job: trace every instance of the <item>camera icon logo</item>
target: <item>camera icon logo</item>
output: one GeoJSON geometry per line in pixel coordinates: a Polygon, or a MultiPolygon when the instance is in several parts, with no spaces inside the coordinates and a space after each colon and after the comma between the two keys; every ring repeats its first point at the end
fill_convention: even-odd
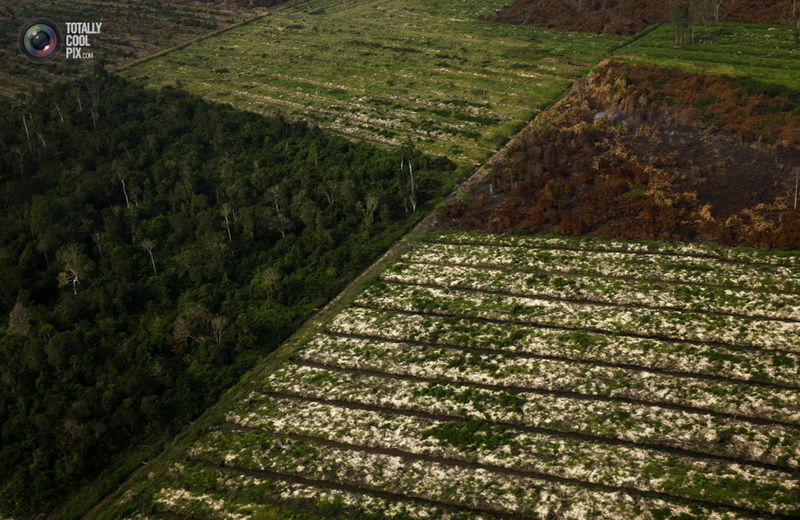
{"type": "Polygon", "coordinates": [[[38,18],[26,24],[21,28],[18,41],[20,52],[30,60],[36,62],[40,62],[49,61],[59,54],[63,41],[62,34],[57,24],[50,20],[45,18],[38,18]]]}

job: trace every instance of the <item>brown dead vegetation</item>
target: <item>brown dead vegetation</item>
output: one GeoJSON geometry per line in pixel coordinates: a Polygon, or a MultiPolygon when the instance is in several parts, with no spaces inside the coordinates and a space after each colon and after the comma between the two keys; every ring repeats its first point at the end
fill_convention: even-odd
{"type": "MultiPolygon", "coordinates": [[[[647,26],[666,19],[672,6],[678,3],[686,3],[686,0],[517,0],[500,10],[491,20],[507,23],[527,25],[586,32],[609,33],[624,35],[636,34],[647,26]]],[[[792,19],[791,2],[784,0],[725,0],[721,2],[713,1],[714,9],[719,2],[719,20],[753,23],[786,22],[792,19]]]]}
{"type": "MultiPolygon", "coordinates": [[[[741,141],[755,141],[769,143],[784,147],[800,148],[800,94],[786,90],[783,95],[792,95],[791,99],[778,94],[766,93],[771,90],[780,91],[779,87],[759,85],[752,81],[751,90],[762,88],[764,92],[748,92],[733,79],[716,76],[690,73],[675,68],[641,65],[633,67],[619,63],[611,63],[600,72],[599,81],[606,83],[613,82],[618,77],[624,80],[627,98],[646,99],[642,106],[653,105],[647,109],[652,110],[660,105],[675,106],[688,110],[690,115],[697,119],[699,126],[720,129],[741,141]]],[[[627,107],[631,100],[622,103],[627,107]]]]}
{"type": "Polygon", "coordinates": [[[440,221],[444,227],[500,232],[557,233],[569,235],[590,235],[642,240],[687,240],[766,248],[800,248],[800,213],[794,210],[795,175],[800,167],[800,118],[785,113],[785,124],[770,130],[763,126],[760,145],[743,142],[755,135],[749,132],[762,121],[760,117],[785,101],[749,95],[725,79],[698,76],[672,69],[611,63],[576,84],[574,91],[549,112],[541,116],[512,143],[505,154],[495,162],[487,180],[473,187],[463,200],[444,205],[440,221]],[[712,117],[703,122],[697,115],[711,105],[696,108],[697,100],[712,95],[718,98],[720,125],[712,117]],[[728,110],[742,112],[728,121],[728,110]],[[674,104],[665,107],[667,97],[674,104]],[[720,126],[728,132],[715,131],[720,126]]]}
{"type": "Polygon", "coordinates": [[[199,2],[204,3],[228,5],[248,8],[269,7],[285,2],[287,0],[225,0],[221,1],[215,0],[198,0],[199,2]]]}

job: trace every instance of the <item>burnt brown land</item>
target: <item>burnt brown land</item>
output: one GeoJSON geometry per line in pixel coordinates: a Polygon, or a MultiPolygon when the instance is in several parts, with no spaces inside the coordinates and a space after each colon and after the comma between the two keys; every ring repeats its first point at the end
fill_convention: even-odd
{"type": "Polygon", "coordinates": [[[27,92],[39,86],[45,86],[54,81],[74,77],[90,71],[94,60],[68,60],[61,58],[45,63],[31,63],[19,53],[17,42],[18,33],[23,24],[35,18],[45,17],[61,25],[63,31],[65,22],[103,22],[102,33],[91,37],[92,50],[96,59],[102,58],[112,67],[158,52],[257,15],[250,7],[264,7],[278,2],[271,0],[231,0],[224,2],[185,0],[113,0],[105,3],[92,0],[57,0],[45,3],[24,0],[16,3],[8,2],[0,8],[0,94],[11,95],[27,92]]]}
{"type": "Polygon", "coordinates": [[[676,240],[711,241],[727,245],[769,248],[800,248],[800,212],[795,210],[795,184],[800,166],[800,120],[795,99],[771,95],[749,93],[731,79],[704,76],[652,66],[610,63],[576,84],[574,90],[551,110],[538,118],[509,145],[506,153],[497,158],[487,179],[471,188],[460,200],[446,204],[441,213],[441,225],[447,228],[496,232],[554,233],[644,240],[676,240]]]}
{"type": "MultiPolygon", "coordinates": [[[[492,19],[501,22],[586,32],[609,33],[624,35],[633,35],[650,25],[666,19],[669,15],[670,10],[679,0],[517,0],[500,10],[492,19]]],[[[788,22],[791,18],[791,2],[771,0],[724,0],[720,5],[718,13],[713,11],[709,13],[712,20],[753,23],[788,22]]]]}

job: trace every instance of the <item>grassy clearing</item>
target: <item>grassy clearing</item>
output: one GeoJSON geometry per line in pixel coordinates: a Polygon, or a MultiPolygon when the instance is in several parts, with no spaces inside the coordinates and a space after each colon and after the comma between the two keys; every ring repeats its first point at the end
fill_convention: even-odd
{"type": "Polygon", "coordinates": [[[267,112],[279,109],[294,117],[310,119],[322,127],[350,136],[396,146],[411,139],[422,149],[473,165],[483,161],[527,120],[561,94],[573,80],[624,39],[615,36],[573,33],[477,21],[477,12],[497,6],[495,1],[471,0],[456,3],[361,0],[325,1],[290,2],[269,10],[269,16],[137,65],[124,74],[156,86],[180,84],[193,92],[252,111],[267,112]]]}
{"type": "Polygon", "coordinates": [[[674,47],[675,29],[671,23],[667,23],[620,50],[617,57],[628,57],[662,66],[676,66],[691,72],[747,78],[761,82],[780,85],[800,90],[800,75],[796,66],[800,58],[800,47],[793,41],[793,28],[789,26],[764,24],[748,24],[724,22],[707,23],[707,36],[702,27],[698,27],[694,45],[674,47]]]}
{"type": "MultiPolygon", "coordinates": [[[[790,257],[699,246],[548,238],[519,239],[515,237],[449,233],[427,235],[331,321],[303,336],[299,350],[285,353],[272,367],[226,397],[224,406],[170,452],[147,481],[139,480],[108,513],[117,516],[183,515],[221,517],[269,515],[273,518],[538,518],[546,515],[627,518],[752,518],[798,514],[800,415],[795,352],[776,350],[796,343],[796,314],[784,321],[743,316],[739,327],[710,318],[722,305],[714,299],[697,299],[694,313],[682,313],[658,307],[670,293],[669,287],[651,288],[643,278],[634,302],[628,285],[605,282],[594,296],[611,305],[632,306],[630,316],[610,315],[607,309],[583,300],[600,272],[610,281],[619,267],[657,260],[652,270],[665,269],[676,287],[710,289],[694,277],[698,263],[715,262],[763,276],[767,265],[797,279],[790,257]],[[519,285],[517,270],[490,270],[513,257],[517,269],[538,267],[542,253],[569,255],[579,246],[589,258],[583,263],[566,264],[574,284],[519,285]],[[548,311],[503,295],[522,288],[550,297],[537,303],[548,311]],[[453,276],[468,284],[491,280],[492,291],[465,292],[453,286],[453,276]],[[782,332],[727,337],[757,321],[782,332]],[[480,260],[466,276],[457,259],[470,257],[470,247],[480,260]],[[443,261],[423,281],[420,267],[435,257],[443,261]],[[501,253],[490,258],[483,247],[493,243],[501,253]],[[664,327],[661,321],[679,320],[681,327],[664,327]]],[[[758,304],[742,306],[742,314],[761,315],[758,304]]],[[[752,290],[755,303],[769,294],[752,290]]]]}

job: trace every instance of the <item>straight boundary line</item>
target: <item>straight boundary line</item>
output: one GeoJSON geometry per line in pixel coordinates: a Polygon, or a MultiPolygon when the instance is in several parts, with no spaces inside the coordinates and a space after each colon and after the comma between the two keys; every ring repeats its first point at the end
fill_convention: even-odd
{"type": "MultiPolygon", "coordinates": [[[[354,278],[333,298],[318,311],[307,318],[283,344],[266,355],[234,385],[222,393],[218,401],[205,410],[196,420],[187,425],[177,434],[166,441],[166,446],[148,461],[143,461],[112,489],[81,516],[81,520],[90,520],[96,518],[110,518],[115,503],[131,485],[142,478],[143,471],[150,462],[163,462],[163,458],[181,449],[190,438],[205,431],[214,424],[214,416],[224,417],[229,401],[240,399],[267,374],[290,360],[291,356],[318,332],[322,331],[345,302],[351,301],[392,262],[411,249],[413,244],[421,241],[425,234],[433,230],[438,221],[438,211],[445,203],[455,201],[469,189],[490,174],[495,159],[505,153],[512,144],[540,117],[573,91],[575,84],[607,60],[612,55],[610,50],[603,54],[605,58],[581,71],[580,75],[549,101],[531,109],[535,112],[531,118],[521,122],[519,130],[514,133],[481,164],[476,165],[458,182],[449,193],[370,265],[354,278]]],[[[184,48],[195,42],[212,37],[267,17],[272,13],[268,12],[199,37],[152,55],[136,60],[114,70],[118,73],[150,60],[184,48]]],[[[268,9],[282,10],[310,0],[290,1],[268,9]]]]}

